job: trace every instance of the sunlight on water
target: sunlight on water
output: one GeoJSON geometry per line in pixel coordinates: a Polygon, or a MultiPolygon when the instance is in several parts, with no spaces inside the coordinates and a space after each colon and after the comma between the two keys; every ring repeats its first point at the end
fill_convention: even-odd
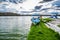
{"type": "Polygon", "coordinates": [[[31,24],[31,17],[29,15],[28,17],[24,16],[17,16],[19,17],[15,16],[14,17],[12,16],[13,17],[9,16],[11,17],[7,16],[9,17],[5,16],[1,16],[0,19],[0,40],[26,40],[27,35],[29,31],[31,24]]]}

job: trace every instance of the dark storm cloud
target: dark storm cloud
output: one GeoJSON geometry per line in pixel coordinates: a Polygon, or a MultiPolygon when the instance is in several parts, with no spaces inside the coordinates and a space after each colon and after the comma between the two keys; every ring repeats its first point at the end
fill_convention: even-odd
{"type": "Polygon", "coordinates": [[[42,1],[38,2],[41,3],[53,1],[54,0],[44,0],[42,1]]]}

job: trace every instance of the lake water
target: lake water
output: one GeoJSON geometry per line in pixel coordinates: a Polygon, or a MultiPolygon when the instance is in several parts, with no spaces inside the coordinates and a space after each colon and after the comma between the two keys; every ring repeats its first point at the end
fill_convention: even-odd
{"type": "Polygon", "coordinates": [[[31,17],[29,16],[0,16],[0,40],[26,40],[28,32],[29,32],[31,24],[31,17]]]}

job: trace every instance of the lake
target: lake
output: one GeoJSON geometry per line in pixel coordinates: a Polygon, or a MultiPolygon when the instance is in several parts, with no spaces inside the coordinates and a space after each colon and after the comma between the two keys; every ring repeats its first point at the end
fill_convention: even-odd
{"type": "Polygon", "coordinates": [[[30,29],[31,23],[31,16],[0,16],[0,40],[26,40],[28,33],[30,29]]]}

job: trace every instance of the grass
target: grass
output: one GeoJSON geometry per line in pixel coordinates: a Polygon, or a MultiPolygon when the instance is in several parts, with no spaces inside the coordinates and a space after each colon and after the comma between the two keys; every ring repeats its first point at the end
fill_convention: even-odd
{"type": "Polygon", "coordinates": [[[37,25],[32,25],[30,29],[30,31],[28,35],[27,40],[60,40],[60,35],[56,32],[50,29],[51,28],[47,28],[47,26],[42,22],[41,22],[37,25]]]}
{"type": "Polygon", "coordinates": [[[56,26],[60,27],[60,23],[59,25],[56,26]]]}
{"type": "Polygon", "coordinates": [[[49,22],[53,20],[52,18],[45,18],[41,20],[45,23],[48,22],[49,22]]]}

